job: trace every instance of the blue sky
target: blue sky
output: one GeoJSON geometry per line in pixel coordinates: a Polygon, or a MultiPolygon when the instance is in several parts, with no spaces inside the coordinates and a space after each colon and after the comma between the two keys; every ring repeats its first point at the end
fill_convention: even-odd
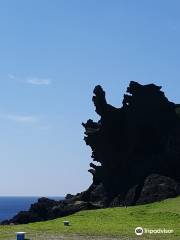
{"type": "Polygon", "coordinates": [[[144,84],[152,82],[162,86],[170,100],[180,103],[180,96],[179,92],[180,84],[180,17],[179,13],[180,1],[153,0],[149,1],[139,0],[85,0],[26,0],[2,0],[0,4],[0,122],[0,152],[1,170],[0,195],[30,195],[49,196],[80,192],[88,187],[91,182],[91,176],[87,171],[89,167],[91,152],[83,141],[83,130],[80,123],[90,118],[97,119],[91,99],[93,89],[96,84],[101,84],[107,92],[107,100],[116,106],[121,106],[122,97],[130,80],[134,80],[144,84]]]}

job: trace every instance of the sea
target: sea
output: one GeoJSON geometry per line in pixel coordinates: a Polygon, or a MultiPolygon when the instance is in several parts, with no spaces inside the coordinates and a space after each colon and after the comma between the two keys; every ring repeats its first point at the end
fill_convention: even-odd
{"type": "MultiPolygon", "coordinates": [[[[24,211],[28,210],[33,203],[37,202],[38,198],[41,198],[39,197],[19,197],[7,197],[3,196],[5,197],[0,197],[0,221],[6,220],[11,218],[15,215],[20,211],[24,211]]],[[[65,198],[63,197],[48,197],[48,198],[56,200],[61,200],[65,198]]]]}

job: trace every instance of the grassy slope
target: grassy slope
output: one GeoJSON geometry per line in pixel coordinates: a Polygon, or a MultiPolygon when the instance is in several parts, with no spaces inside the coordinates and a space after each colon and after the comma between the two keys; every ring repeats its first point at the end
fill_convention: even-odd
{"type": "Polygon", "coordinates": [[[132,207],[124,208],[115,208],[98,210],[84,211],[72,215],[65,218],[61,218],[45,222],[40,222],[26,225],[12,226],[0,226],[0,239],[8,239],[9,236],[14,236],[14,232],[19,231],[25,231],[29,233],[40,233],[53,234],[57,233],[62,234],[80,234],[100,236],[100,235],[109,236],[128,236],[133,238],[131,239],[137,239],[134,233],[135,227],[140,226],[147,228],[153,229],[164,228],[170,229],[174,229],[175,233],[170,235],[169,234],[157,235],[152,235],[146,234],[142,237],[138,237],[138,239],[167,239],[169,240],[180,239],[180,197],[174,199],[170,199],[160,202],[151,204],[132,207]],[[73,224],[69,227],[64,227],[62,221],[64,220],[69,220],[73,224]]]}

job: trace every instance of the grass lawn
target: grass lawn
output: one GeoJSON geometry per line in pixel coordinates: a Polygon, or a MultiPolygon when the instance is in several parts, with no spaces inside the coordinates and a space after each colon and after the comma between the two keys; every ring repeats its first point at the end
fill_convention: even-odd
{"type": "Polygon", "coordinates": [[[156,240],[160,239],[167,240],[180,240],[180,197],[176,198],[170,199],[161,202],[133,207],[104,209],[99,210],[83,211],[70,216],[64,218],[60,218],[53,220],[45,222],[41,222],[30,224],[25,225],[9,226],[0,226],[0,239],[13,239],[12,236],[15,236],[14,232],[19,231],[24,231],[28,233],[26,238],[31,239],[32,234],[36,234],[59,235],[71,235],[76,234],[92,236],[105,236],[116,237],[120,239],[124,237],[129,237],[129,239],[149,239],[156,240]],[[139,226],[144,228],[155,229],[171,229],[175,230],[173,234],[145,234],[142,236],[137,237],[134,232],[134,229],[139,226]],[[72,225],[68,227],[64,227],[62,222],[65,220],[69,220],[72,225]]]}

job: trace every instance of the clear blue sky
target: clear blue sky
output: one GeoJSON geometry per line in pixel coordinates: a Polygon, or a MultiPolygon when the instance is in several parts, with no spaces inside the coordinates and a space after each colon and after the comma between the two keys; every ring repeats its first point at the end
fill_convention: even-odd
{"type": "Polygon", "coordinates": [[[179,13],[180,1],[153,0],[149,1],[129,0],[47,0],[1,0],[0,5],[0,139],[0,159],[1,163],[0,186],[0,195],[63,195],[69,192],[74,193],[79,192],[87,188],[91,182],[91,176],[87,171],[89,167],[91,152],[83,141],[83,130],[80,123],[90,118],[97,119],[91,99],[93,87],[97,84],[101,84],[107,92],[107,100],[116,106],[121,106],[122,96],[130,80],[136,80],[142,83],[155,83],[162,86],[170,100],[180,103],[180,17],[179,13]]]}

